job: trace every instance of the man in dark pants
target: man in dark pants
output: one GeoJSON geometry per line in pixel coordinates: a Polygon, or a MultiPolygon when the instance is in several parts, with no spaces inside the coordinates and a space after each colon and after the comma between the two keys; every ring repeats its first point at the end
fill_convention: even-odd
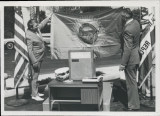
{"type": "Polygon", "coordinates": [[[37,85],[38,77],[40,72],[41,64],[43,60],[45,49],[45,47],[43,39],[40,31],[47,23],[51,17],[51,15],[45,19],[44,19],[39,25],[35,19],[33,19],[29,20],[27,26],[28,24],[28,30],[26,32],[27,45],[28,49],[30,62],[31,64],[32,76],[32,80],[31,84],[32,88],[32,95],[31,93],[32,99],[33,99],[37,101],[41,101],[44,100],[44,99],[40,97],[45,95],[38,93],[38,83],[37,85]]]}
{"type": "Polygon", "coordinates": [[[135,21],[132,17],[133,15],[130,9],[124,9],[124,10],[122,13],[122,17],[125,21],[124,29],[122,35],[122,55],[121,64],[119,68],[120,72],[122,70],[124,70],[126,79],[127,90],[128,100],[128,109],[126,110],[139,110],[140,108],[140,104],[138,90],[136,79],[138,65],[140,61],[139,52],[139,47],[140,29],[140,25],[136,19],[135,21]]]}

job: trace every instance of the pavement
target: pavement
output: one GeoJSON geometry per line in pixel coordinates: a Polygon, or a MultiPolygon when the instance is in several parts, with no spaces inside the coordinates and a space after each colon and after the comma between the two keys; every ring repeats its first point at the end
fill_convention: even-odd
{"type": "MultiPolygon", "coordinates": [[[[30,94],[27,88],[26,91],[24,95],[19,95],[19,99],[25,99],[29,102],[28,103],[22,106],[18,107],[10,106],[6,104],[9,103],[14,100],[18,100],[16,98],[16,96],[9,97],[5,98],[4,105],[4,110],[7,111],[43,111],[43,101],[39,102],[35,101],[36,100],[31,99],[30,94]]],[[[126,112],[128,111],[124,111],[124,102],[127,102],[125,98],[126,96],[123,95],[123,96],[119,94],[116,94],[116,98],[119,98],[115,100],[115,95],[112,94],[116,91],[113,88],[110,102],[110,112],[126,112]],[[123,102],[122,100],[123,98],[123,102]]],[[[146,99],[142,99],[141,98],[140,103],[141,101],[140,110],[135,112],[155,112],[155,99],[151,100],[150,98],[146,99]]],[[[44,99],[47,99],[48,97],[48,90],[44,88],[46,88],[46,86],[42,86],[39,88],[39,92],[44,93],[44,99]]],[[[119,81],[121,80],[116,80],[119,81]]]]}

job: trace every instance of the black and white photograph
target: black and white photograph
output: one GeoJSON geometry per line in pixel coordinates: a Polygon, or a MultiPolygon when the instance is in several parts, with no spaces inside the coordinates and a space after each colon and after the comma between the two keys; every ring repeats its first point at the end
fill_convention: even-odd
{"type": "Polygon", "coordinates": [[[141,0],[127,1],[107,1],[103,0],[97,1],[77,1],[72,1],[18,1],[2,2],[0,9],[0,20],[1,30],[0,28],[1,48],[1,109],[2,115],[64,115],[97,115],[115,115],[119,115],[156,116],[160,115],[158,108],[160,103],[159,89],[159,70],[160,65],[159,60],[160,40],[159,29],[160,5],[158,0],[148,1],[141,0]]]}

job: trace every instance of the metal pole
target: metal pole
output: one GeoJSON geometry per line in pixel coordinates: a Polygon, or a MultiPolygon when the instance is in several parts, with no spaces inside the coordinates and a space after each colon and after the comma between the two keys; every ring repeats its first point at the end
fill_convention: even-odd
{"type": "Polygon", "coordinates": [[[30,76],[28,83],[29,81],[29,85],[31,94],[32,94],[32,81],[33,77],[32,74],[32,70],[31,61],[29,60],[30,73],[29,77],[30,76]]]}
{"type": "Polygon", "coordinates": [[[152,85],[152,71],[150,74],[150,99],[153,100],[153,96],[152,85]]]}
{"type": "Polygon", "coordinates": [[[39,6],[37,6],[36,9],[36,18],[38,22],[39,23],[40,23],[39,18],[39,6]]]}
{"type": "Polygon", "coordinates": [[[16,99],[19,99],[18,92],[18,87],[16,87],[16,99]]]}

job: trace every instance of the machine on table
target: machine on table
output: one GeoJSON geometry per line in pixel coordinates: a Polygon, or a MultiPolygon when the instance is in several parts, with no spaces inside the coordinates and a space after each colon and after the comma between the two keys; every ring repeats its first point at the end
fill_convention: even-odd
{"type": "Polygon", "coordinates": [[[59,81],[55,80],[51,81],[48,85],[49,91],[49,99],[46,100],[49,102],[49,106],[48,104],[46,109],[44,106],[44,110],[51,110],[49,111],[56,110],[61,110],[59,111],[65,110],[70,111],[68,110],[83,111],[96,111],[103,110],[103,84],[102,79],[97,79],[96,77],[94,64],[93,57],[93,51],[91,50],[71,50],[73,51],[69,51],[69,80],[63,81],[59,81]]]}

